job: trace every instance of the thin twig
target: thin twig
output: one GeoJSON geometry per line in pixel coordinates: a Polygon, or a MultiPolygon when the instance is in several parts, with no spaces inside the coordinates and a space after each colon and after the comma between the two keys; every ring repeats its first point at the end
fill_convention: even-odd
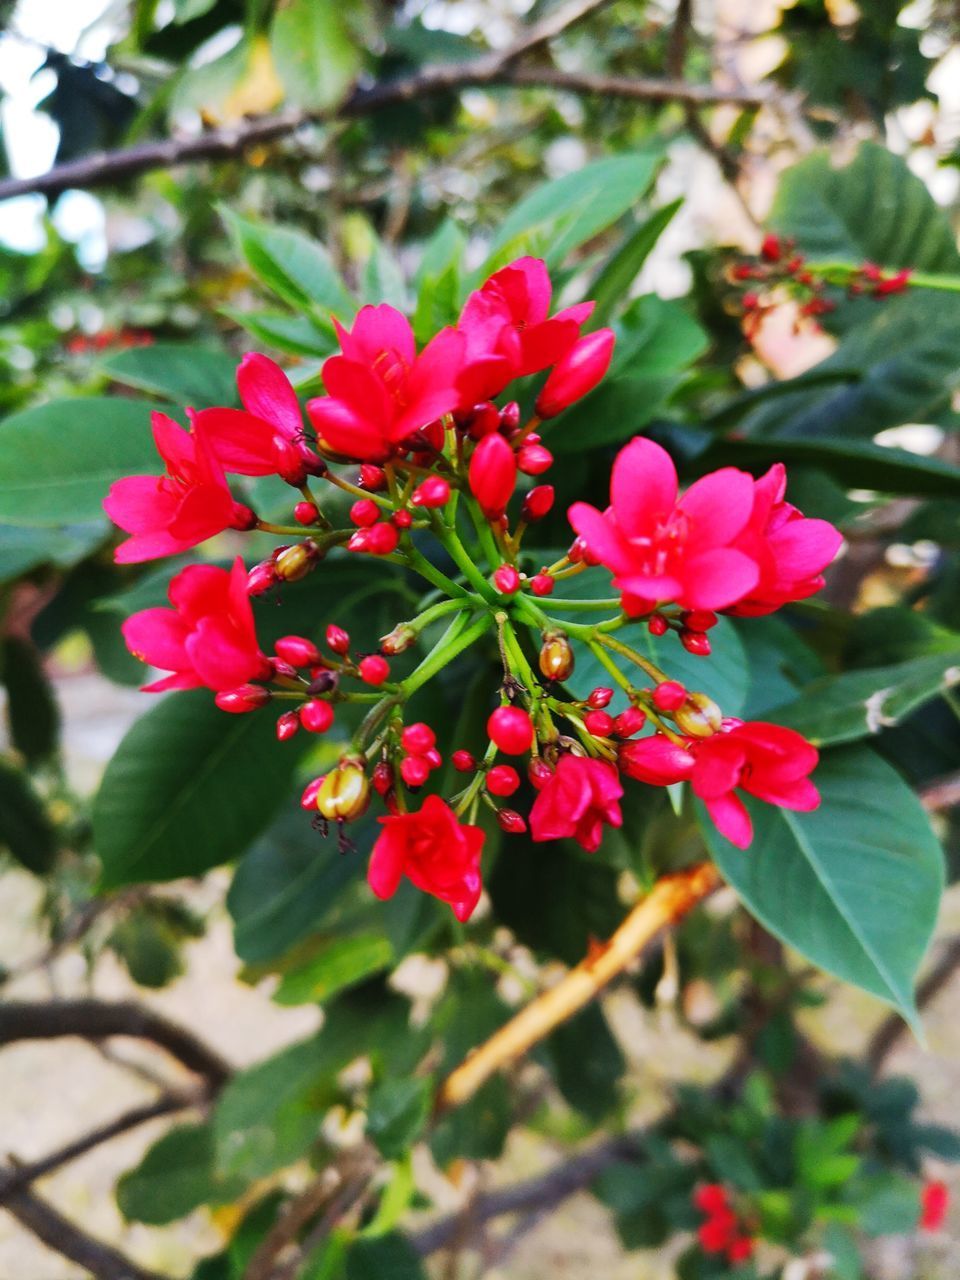
{"type": "Polygon", "coordinates": [[[438,1112],[465,1103],[496,1072],[517,1059],[591,1001],[607,983],[623,971],[667,927],[674,924],[721,885],[720,875],[711,863],[703,863],[658,881],[647,897],[632,910],[607,943],[590,954],[556,984],[531,1002],[456,1068],[441,1086],[436,1100],[438,1112]]]}

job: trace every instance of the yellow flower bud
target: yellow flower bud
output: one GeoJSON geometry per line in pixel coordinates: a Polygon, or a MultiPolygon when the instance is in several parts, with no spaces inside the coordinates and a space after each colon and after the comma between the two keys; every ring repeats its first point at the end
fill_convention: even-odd
{"type": "Polygon", "coordinates": [[[546,679],[561,681],[568,679],[574,670],[575,659],[573,651],[567,636],[561,632],[545,632],[539,656],[539,670],[546,679]]]}
{"type": "Polygon", "coordinates": [[[350,821],[361,817],[369,804],[370,786],[362,764],[350,759],[344,759],[326,777],[318,792],[316,801],[317,809],[325,819],[340,821],[350,821]]]}
{"type": "Polygon", "coordinates": [[[689,737],[704,738],[711,736],[720,729],[723,717],[721,710],[715,702],[702,692],[693,692],[688,694],[684,703],[672,714],[678,728],[689,737]]]}

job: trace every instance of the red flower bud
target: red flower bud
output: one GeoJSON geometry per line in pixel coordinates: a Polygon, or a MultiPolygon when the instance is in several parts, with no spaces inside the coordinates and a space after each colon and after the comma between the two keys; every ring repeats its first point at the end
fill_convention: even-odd
{"type": "Polygon", "coordinates": [[[555,365],[536,402],[536,411],[539,417],[545,419],[552,418],[594,389],[606,373],[612,357],[615,335],[611,329],[603,328],[581,337],[555,365]]]}
{"type": "Polygon", "coordinates": [[[773,263],[779,262],[782,255],[782,244],[779,236],[775,234],[771,233],[765,236],[762,242],[761,249],[761,256],[767,261],[773,263]]]}
{"type": "Polygon", "coordinates": [[[451,759],[454,769],[459,772],[465,773],[475,771],[477,764],[476,758],[469,751],[462,749],[458,749],[452,753],[451,759]]]}
{"type": "Polygon", "coordinates": [[[335,689],[339,681],[339,676],[337,672],[325,668],[317,667],[311,670],[311,681],[306,690],[307,694],[312,697],[327,693],[335,689]]]}
{"type": "Polygon", "coordinates": [[[255,512],[248,506],[235,501],[230,527],[239,531],[249,531],[256,526],[258,519],[255,512]]]}
{"type": "Polygon", "coordinates": [[[358,672],[361,680],[374,687],[379,687],[388,679],[390,672],[389,664],[381,655],[370,655],[363,658],[358,665],[358,672]]]}
{"type": "Polygon", "coordinates": [[[432,475],[426,478],[413,492],[410,498],[411,505],[429,509],[442,507],[450,500],[451,490],[448,480],[440,476],[432,475]]]}
{"type": "Polygon", "coordinates": [[[349,512],[349,518],[357,527],[368,528],[376,523],[380,518],[380,509],[376,502],[369,498],[363,498],[353,503],[349,512]]]}
{"type": "Polygon", "coordinates": [[[422,755],[436,745],[436,735],[430,726],[422,722],[417,722],[404,727],[401,736],[401,745],[404,751],[413,755],[422,755]]]}
{"type": "Polygon", "coordinates": [[[692,654],[698,656],[709,656],[711,652],[711,643],[709,637],[704,633],[683,628],[679,634],[680,641],[685,649],[692,654]]]}
{"type": "Polygon", "coordinates": [[[513,451],[502,435],[492,434],[483,438],[475,449],[470,463],[468,476],[470,488],[487,519],[496,519],[502,515],[513,493],[516,481],[517,471],[516,459],[513,451]]]}
{"type": "Polygon", "coordinates": [[[273,438],[273,446],[274,460],[277,474],[287,483],[298,488],[305,482],[307,475],[307,466],[303,454],[294,441],[278,435],[273,438]]]}
{"type": "Polygon", "coordinates": [[[599,737],[610,737],[614,729],[614,719],[605,710],[591,710],[583,718],[584,725],[590,734],[599,737]]]}
{"type": "Polygon", "coordinates": [[[586,701],[588,706],[592,709],[598,710],[602,710],[606,708],[612,700],[613,694],[612,688],[604,687],[596,687],[589,695],[586,701]]]}
{"type": "Polygon", "coordinates": [[[264,593],[277,584],[278,579],[274,565],[272,561],[264,561],[254,566],[247,575],[247,591],[250,596],[256,596],[264,593]]]}
{"type": "Polygon", "coordinates": [[[384,655],[394,656],[408,650],[416,639],[416,632],[408,623],[401,623],[385,636],[381,638],[381,650],[384,655]]]}
{"type": "Polygon", "coordinates": [[[404,530],[410,528],[413,522],[413,517],[410,511],[406,509],[399,509],[391,518],[391,522],[397,530],[404,530]]]}
{"type": "Polygon", "coordinates": [[[509,433],[514,431],[519,427],[520,419],[520,408],[518,402],[514,401],[510,401],[501,408],[500,413],[500,429],[509,433]]]}
{"type": "Polygon", "coordinates": [[[588,566],[593,566],[599,564],[599,560],[591,553],[584,539],[578,536],[573,542],[567,552],[567,558],[573,563],[582,563],[588,566]]]}
{"type": "Polygon", "coordinates": [[[299,524],[307,526],[314,524],[319,520],[320,514],[319,509],[315,503],[303,500],[297,503],[294,508],[294,518],[299,524]]]}
{"type": "Polygon", "coordinates": [[[676,681],[668,680],[660,683],[653,691],[652,700],[655,707],[659,710],[665,712],[671,712],[676,710],[686,701],[687,692],[684,686],[676,681]]]}
{"type": "Polygon", "coordinates": [[[388,555],[395,551],[399,542],[399,533],[397,529],[392,523],[380,522],[366,530],[367,538],[367,549],[371,555],[388,555]]]}
{"type": "Polygon", "coordinates": [[[531,578],[530,585],[533,594],[539,597],[545,597],[551,595],[555,587],[555,581],[552,576],[546,573],[540,573],[531,578]]]}
{"type": "Polygon", "coordinates": [[[536,476],[544,473],[553,465],[554,456],[546,447],[538,443],[526,443],[517,451],[517,465],[519,470],[527,475],[536,476]]]}
{"type": "Polygon", "coordinates": [[[271,695],[269,691],[261,686],[252,684],[245,684],[231,690],[217,692],[215,696],[215,704],[221,710],[235,714],[242,714],[256,710],[270,700],[271,695]]]}
{"type": "Polygon", "coordinates": [[[553,485],[538,485],[531,489],[525,496],[522,509],[522,519],[529,523],[541,520],[549,513],[553,506],[555,497],[555,491],[553,485]]]}
{"type": "Polygon", "coordinates": [[[302,579],[310,570],[312,566],[319,558],[317,546],[309,540],[287,547],[275,558],[275,573],[281,580],[290,582],[302,579]]]}
{"type": "Polygon", "coordinates": [[[431,770],[429,764],[422,756],[412,755],[404,758],[400,765],[400,773],[405,783],[411,787],[420,787],[427,781],[431,770]]]}
{"type": "Polygon", "coordinates": [[[387,487],[387,479],[385,471],[380,467],[370,463],[363,463],[360,468],[360,486],[371,492],[379,492],[387,487]]]}
{"type": "Polygon", "coordinates": [[[509,834],[521,834],[527,831],[527,823],[519,812],[509,809],[499,809],[497,813],[497,821],[502,830],[509,834]]]}
{"type": "Polygon", "coordinates": [[[475,441],[488,434],[498,431],[500,427],[500,413],[496,406],[490,401],[484,401],[476,404],[464,415],[460,419],[460,424],[475,441]]]}
{"type": "Polygon", "coordinates": [[[278,657],[295,668],[317,665],[321,662],[321,655],[315,644],[307,638],[296,636],[288,636],[278,639],[274,647],[278,657]]]}
{"type": "Polygon", "coordinates": [[[529,714],[518,706],[502,706],[495,709],[488,718],[487,731],[490,738],[500,750],[509,755],[520,755],[531,749],[534,735],[533,725],[529,714]]]}
{"type": "Polygon", "coordinates": [[[501,594],[512,595],[519,589],[521,581],[519,573],[513,565],[502,565],[497,568],[492,576],[493,583],[501,594]]]}
{"type": "Polygon", "coordinates": [[[379,795],[385,796],[394,785],[394,772],[390,764],[385,761],[379,761],[372,773],[372,785],[379,795]]]}
{"type": "Polygon", "coordinates": [[[439,768],[442,764],[442,757],[440,753],[434,746],[423,753],[422,757],[430,765],[431,769],[439,768]]]}
{"type": "Polygon", "coordinates": [[[268,660],[270,668],[270,678],[285,678],[293,680],[297,678],[297,671],[295,666],[289,662],[277,657],[268,660]]]}
{"type": "Polygon", "coordinates": [[[299,709],[299,716],[300,722],[304,729],[311,733],[322,734],[330,728],[334,720],[334,712],[329,702],[314,700],[306,703],[299,709]]]}
{"type": "Polygon", "coordinates": [[[282,742],[290,739],[297,733],[300,727],[300,721],[297,713],[293,711],[289,711],[280,715],[276,724],[276,735],[278,740],[282,742]]]}
{"type": "Polygon", "coordinates": [[[614,718],[613,727],[614,733],[621,738],[630,738],[644,726],[647,718],[645,712],[637,707],[631,706],[614,718]]]}
{"type": "Polygon", "coordinates": [[[541,758],[537,757],[531,760],[527,769],[527,776],[532,786],[538,791],[553,777],[553,771],[547,763],[541,758]]]}
{"type": "Polygon", "coordinates": [[[682,613],[681,618],[684,627],[697,632],[705,632],[717,625],[718,619],[717,614],[711,611],[703,610],[693,610],[682,613]]]}
{"type": "Polygon", "coordinates": [[[370,551],[370,531],[364,528],[358,530],[350,537],[345,545],[348,551],[360,553],[370,551]]]}
{"type": "Polygon", "coordinates": [[[317,806],[317,798],[320,790],[325,780],[325,776],[321,776],[308,783],[303,792],[301,797],[300,804],[303,809],[309,811],[315,810],[317,806]]]}
{"type": "Polygon", "coordinates": [[[515,793],[520,784],[520,778],[513,766],[503,765],[497,765],[490,769],[486,779],[486,785],[489,792],[494,796],[506,797],[515,793]]]}
{"type": "Polygon", "coordinates": [[[326,629],[325,638],[327,646],[334,652],[341,655],[347,654],[350,647],[350,638],[347,632],[334,624],[329,624],[326,629]]]}
{"type": "Polygon", "coordinates": [[[647,624],[649,633],[658,637],[663,636],[668,631],[669,627],[668,623],[665,617],[659,613],[655,613],[650,616],[647,624]]]}

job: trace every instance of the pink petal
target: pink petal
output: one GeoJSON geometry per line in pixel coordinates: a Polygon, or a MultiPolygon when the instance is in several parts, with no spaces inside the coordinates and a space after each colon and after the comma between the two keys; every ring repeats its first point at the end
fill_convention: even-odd
{"type": "Polygon", "coordinates": [[[287,375],[274,361],[259,353],[247,353],[243,358],[237,372],[237,383],[242,403],[251,414],[270,423],[276,432],[291,440],[296,440],[302,433],[302,420],[299,401],[287,375]]]}
{"type": "Polygon", "coordinates": [[[390,444],[381,430],[379,424],[361,416],[344,402],[330,397],[321,397],[309,401],[306,407],[308,416],[322,441],[334,452],[363,461],[382,461],[390,455],[390,444]]]}
{"type": "Polygon", "coordinates": [[[169,525],[169,531],[172,536],[194,545],[221,532],[230,526],[234,511],[234,501],[227,489],[207,485],[194,487],[185,493],[176,515],[169,525]]]}
{"type": "Polygon", "coordinates": [[[178,554],[196,544],[176,538],[166,531],[138,534],[119,544],[114,553],[114,561],[118,564],[128,564],[141,563],[154,559],[178,554]]]}
{"type": "Polygon", "coordinates": [[[176,475],[182,474],[184,468],[191,469],[195,464],[195,447],[192,435],[167,415],[155,410],[151,415],[151,424],[155,444],[170,473],[176,475]]]}
{"type": "Polygon", "coordinates": [[[210,613],[225,613],[229,605],[229,589],[230,577],[225,569],[213,565],[189,565],[172,579],[168,591],[168,598],[187,623],[191,625],[210,613]]]}
{"type": "MultiPolygon", "coordinates": [[[[370,888],[377,897],[384,900],[392,897],[399,886],[404,867],[404,842],[387,828],[380,836],[374,844],[367,870],[367,877],[370,888]]],[[[380,818],[381,823],[390,821],[380,818]]]]}
{"type": "Polygon", "coordinates": [[[568,517],[573,528],[584,540],[591,553],[604,564],[615,572],[629,573],[633,566],[631,549],[619,530],[616,520],[611,517],[610,513],[604,514],[588,504],[579,501],[569,508],[568,517]]]}
{"type": "Polygon", "coordinates": [[[682,603],[692,609],[718,610],[730,606],[750,592],[758,581],[759,571],[756,562],[742,552],[729,549],[708,550],[685,562],[683,566],[684,593],[682,603]]]}
{"type": "Polygon", "coordinates": [[[115,481],[102,505],[112,521],[121,528],[132,533],[146,533],[166,528],[178,510],[181,496],[171,487],[171,482],[162,477],[150,476],[131,476],[115,481]]]}
{"type": "Polygon", "coordinates": [[[809,778],[801,778],[794,781],[773,784],[755,777],[747,777],[743,783],[743,789],[763,800],[779,807],[797,811],[812,811],[819,807],[821,799],[818,789],[809,778]]]}
{"type": "Polygon", "coordinates": [[[705,806],[718,831],[735,846],[741,849],[747,849],[752,842],[753,830],[751,818],[741,800],[731,792],[716,799],[705,801],[705,806]]]}
{"type": "Polygon", "coordinates": [[[196,416],[194,426],[198,438],[204,441],[223,467],[228,471],[242,475],[259,476],[275,473],[273,440],[277,432],[270,423],[245,411],[226,408],[214,408],[200,411],[196,416]]]}
{"type": "Polygon", "coordinates": [[[705,740],[699,745],[691,778],[691,785],[696,795],[702,799],[715,799],[732,790],[739,782],[741,771],[747,759],[746,751],[733,740],[722,736],[717,736],[705,740]]]}
{"type": "Polygon", "coordinates": [[[643,537],[651,534],[657,524],[664,520],[674,507],[678,489],[676,469],[668,453],[653,441],[638,436],[622,449],[614,462],[611,481],[611,501],[620,526],[628,537],[643,537]]]}
{"type": "Polygon", "coordinates": [[[120,630],[131,653],[145,663],[168,671],[181,672],[189,670],[191,666],[185,645],[188,629],[182,618],[172,609],[157,607],[144,610],[132,615],[123,622],[120,630]]]}
{"type": "Polygon", "coordinates": [[[754,482],[747,473],[732,467],[726,467],[703,477],[692,485],[681,498],[678,505],[691,522],[688,544],[689,548],[704,549],[727,546],[743,529],[751,515],[754,499],[754,482]]]}
{"type": "Polygon", "coordinates": [[[259,674],[261,665],[259,656],[243,644],[234,627],[223,617],[209,616],[201,619],[187,639],[186,648],[190,662],[198,676],[207,687],[219,691],[233,689],[259,674]]]}
{"type": "Polygon", "coordinates": [[[348,340],[341,342],[344,355],[353,360],[372,365],[381,353],[392,351],[408,366],[412,365],[416,355],[414,335],[409,322],[403,314],[388,304],[361,307],[348,340]]]}
{"type": "Polygon", "coordinates": [[[788,523],[770,538],[770,547],[775,558],[777,578],[802,580],[820,573],[833,559],[843,542],[843,537],[835,527],[826,520],[803,518],[788,523]]]}
{"type": "Polygon", "coordinates": [[[522,276],[527,308],[526,320],[528,324],[535,324],[545,319],[548,313],[552,294],[552,286],[546,264],[542,259],[526,256],[516,260],[503,269],[503,272],[516,272],[522,276]]]}
{"type": "Polygon", "coordinates": [[[171,691],[183,691],[202,687],[202,682],[192,673],[177,673],[162,678],[140,687],[142,692],[157,693],[171,691]]]}
{"type": "Polygon", "coordinates": [[[523,330],[520,335],[521,353],[519,376],[526,376],[541,371],[559,360],[571,349],[579,336],[579,326],[574,320],[561,320],[555,317],[523,330]]]}

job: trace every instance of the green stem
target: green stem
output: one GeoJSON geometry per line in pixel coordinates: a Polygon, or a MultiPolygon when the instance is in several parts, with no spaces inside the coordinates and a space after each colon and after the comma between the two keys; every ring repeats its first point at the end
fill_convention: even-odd
{"type": "Polygon", "coordinates": [[[639,654],[632,647],[613,637],[605,634],[598,634],[596,638],[598,643],[620,654],[639,667],[652,679],[659,684],[668,678],[664,672],[651,661],[639,654]]]}
{"type": "Polygon", "coordinates": [[[612,608],[619,608],[621,603],[620,597],[609,598],[580,600],[571,598],[556,598],[552,597],[547,597],[550,609],[555,609],[575,611],[607,611],[612,608]]]}
{"type": "MultiPolygon", "coordinates": [[[[862,264],[834,262],[810,263],[805,264],[805,270],[834,284],[845,284],[851,279],[862,274],[862,264]]],[[[948,292],[960,292],[960,276],[943,273],[930,273],[910,270],[908,286],[948,292]]],[[[885,278],[897,275],[900,269],[882,266],[879,268],[885,278]]]]}
{"type": "Polygon", "coordinates": [[[478,640],[490,627],[492,620],[490,613],[485,613],[464,630],[463,623],[470,616],[465,610],[455,618],[443,636],[413,672],[400,683],[399,690],[403,698],[409,697],[464,650],[478,640]]]}
{"type": "Polygon", "coordinates": [[[465,578],[488,603],[494,603],[498,598],[498,594],[470,557],[459,536],[455,531],[444,526],[439,519],[435,519],[433,526],[436,536],[458,567],[465,578]]]}
{"type": "Polygon", "coordinates": [[[458,599],[462,602],[471,602],[476,598],[466,588],[456,583],[424,557],[416,548],[410,545],[404,553],[404,562],[412,569],[447,595],[458,599]]]}
{"type": "Polygon", "coordinates": [[[393,504],[390,498],[362,488],[342,478],[332,471],[327,471],[325,477],[327,481],[343,491],[352,495],[357,498],[369,499],[387,510],[393,510],[393,504]]]}
{"type": "Polygon", "coordinates": [[[502,558],[490,525],[480,510],[475,500],[465,494],[464,503],[478,536],[483,551],[491,568],[495,569],[499,564],[502,558]]]}

